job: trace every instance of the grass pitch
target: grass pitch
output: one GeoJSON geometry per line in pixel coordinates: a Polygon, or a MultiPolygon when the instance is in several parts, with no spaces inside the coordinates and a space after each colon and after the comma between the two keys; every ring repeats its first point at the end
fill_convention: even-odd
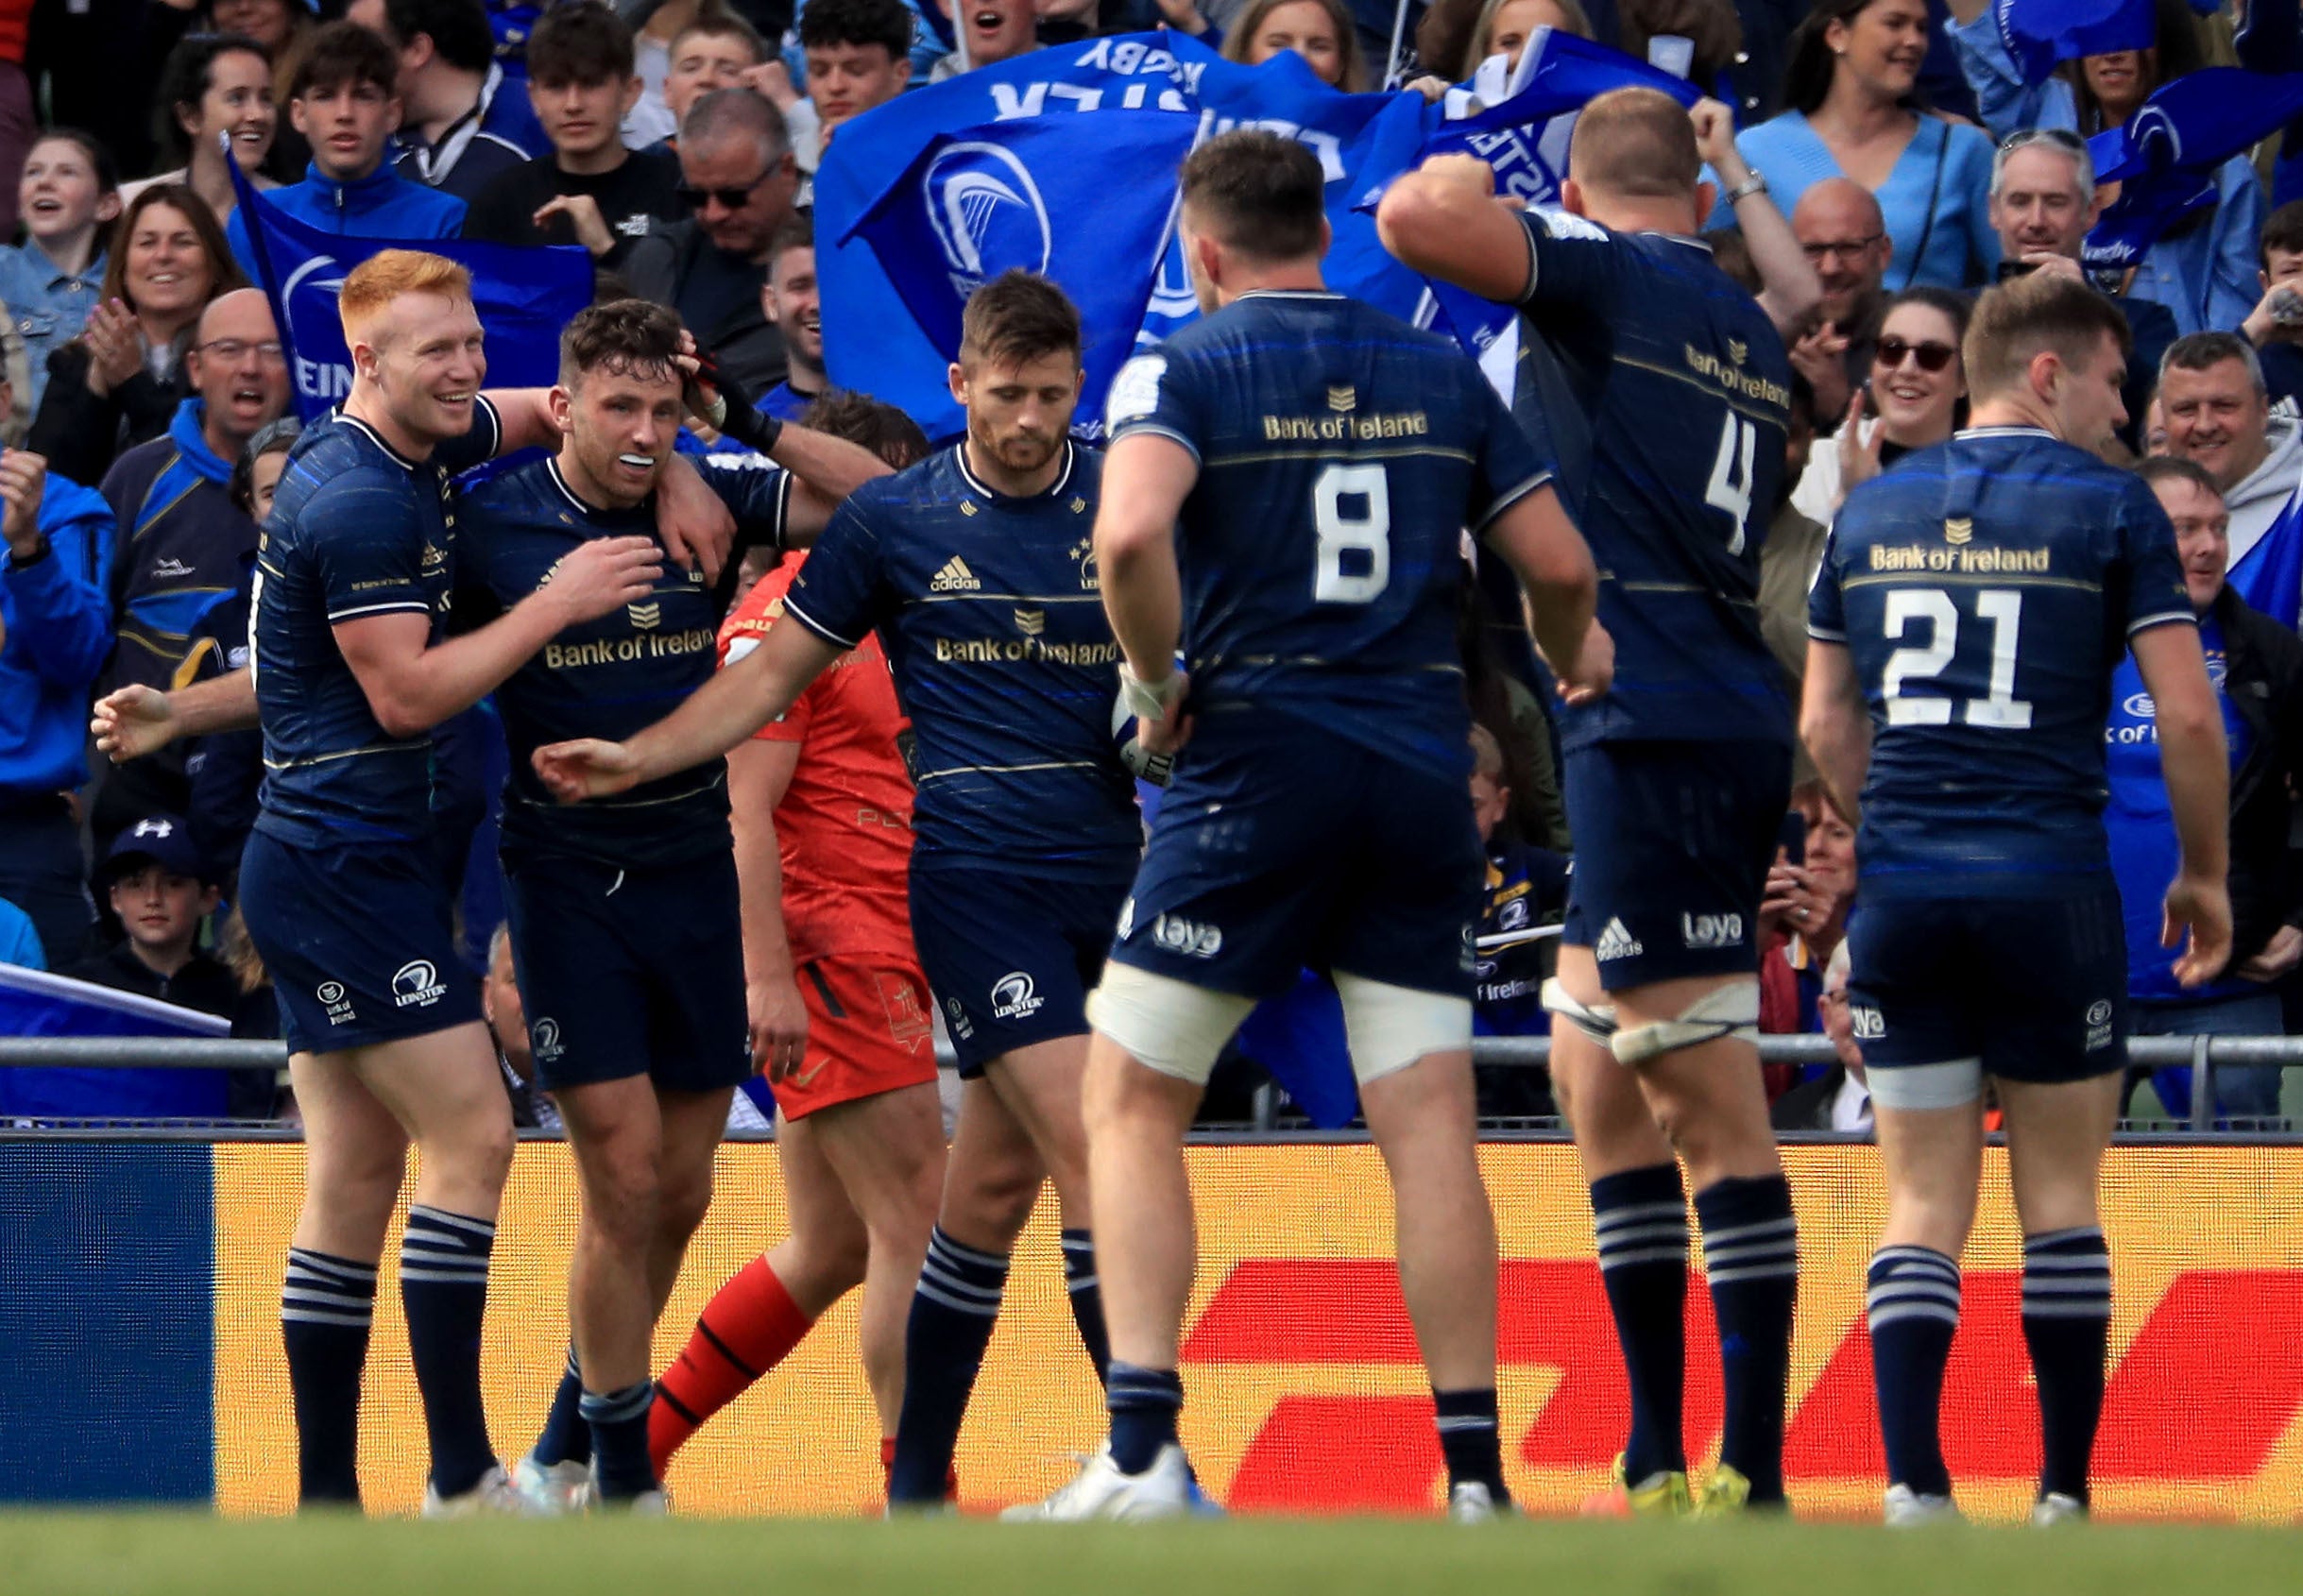
{"type": "Polygon", "coordinates": [[[128,1596],[145,1591],[245,1596],[498,1596],[530,1590],[629,1596],[830,1592],[838,1596],[1350,1596],[1357,1591],[1441,1596],[1895,1596],[1903,1592],[1973,1592],[1977,1596],[2226,1596],[2303,1589],[2303,1538],[2294,1532],[2208,1527],[2095,1527],[2059,1532],[1960,1528],[1891,1534],[1875,1528],[1766,1522],[1670,1525],[1528,1521],[1462,1531],[1436,1521],[1253,1520],[1152,1526],[1004,1526],[989,1521],[617,1520],[423,1524],[403,1520],[220,1520],[201,1514],[0,1514],[0,1590],[11,1596],[128,1596]]]}

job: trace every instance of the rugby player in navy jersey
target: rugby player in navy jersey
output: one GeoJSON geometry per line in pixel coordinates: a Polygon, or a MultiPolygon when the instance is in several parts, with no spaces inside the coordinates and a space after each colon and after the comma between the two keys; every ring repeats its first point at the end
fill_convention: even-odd
{"type": "Polygon", "coordinates": [[[1081,384],[1079,315],[1059,290],[1042,278],[1012,271],[971,296],[950,385],[968,415],[964,440],[896,476],[867,484],[840,507],[786,595],[786,620],[665,721],[620,743],[585,739],[538,750],[535,766],[558,797],[604,798],[717,757],[785,710],[816,674],[877,629],[913,730],[916,802],[909,901],[917,954],[956,1047],[964,1086],[944,1203],[907,1325],[905,1389],[890,1481],[892,1507],[933,1505],[946,1499],[953,1446],[1004,1290],[1009,1254],[1045,1174],[1056,1182],[1074,1317],[1100,1375],[1106,1358],[1088,1214],[1079,1090],[1086,1051],[1085,994],[1100,972],[1142,843],[1132,781],[1110,736],[1117,649],[1102,612],[1092,540],[1100,460],[1066,440],[1081,384]]]}
{"type": "MultiPolygon", "coordinates": [[[[714,673],[717,604],[701,570],[669,569],[641,598],[560,634],[512,673],[495,694],[511,753],[501,840],[511,941],[537,1081],[554,1095],[577,1162],[583,1199],[569,1291],[579,1377],[564,1377],[554,1413],[565,1429],[588,1425],[591,1466],[522,1460],[514,1476],[532,1504],[564,1511],[592,1495],[606,1504],[661,1509],[648,1450],[651,1331],[710,1197],[712,1163],[733,1089],[753,1072],[725,764],[714,759],[619,798],[573,807],[554,805],[527,762],[536,746],[576,736],[625,736],[662,716],[714,673]]],[[[490,481],[464,501],[456,608],[480,616],[511,609],[543,588],[574,549],[624,536],[654,537],[653,496],[683,418],[681,324],[669,309],[629,298],[582,311],[562,333],[560,381],[548,400],[562,439],[557,454],[490,481]]],[[[766,448],[797,474],[703,463],[702,476],[735,514],[742,541],[775,547],[817,534],[841,498],[887,468],[867,450],[828,435],[770,422],[766,448]]]]}
{"type": "Polygon", "coordinates": [[[1792,1201],[1774,1146],[1756,1051],[1758,910],[1788,796],[1791,717],[1758,623],[1758,552],[1782,470],[1791,371],[1783,340],[1761,306],[1718,270],[1696,232],[1710,203],[1690,113],[1660,92],[1636,88],[1596,97],[1578,120],[1560,209],[1521,212],[1496,203],[1493,171],[1471,156],[1438,156],[1387,192],[1377,224],[1391,252],[1424,273],[1523,309],[1524,331],[1554,353],[1590,430],[1588,472],[1572,505],[1602,571],[1597,613],[1618,649],[1612,691],[1562,714],[1563,787],[1577,850],[1557,978],[1544,994],[1555,1015],[1552,1074],[1590,1180],[1600,1267],[1630,1376],[1631,1425],[1616,1474],[1632,1511],[1682,1512],[1691,1506],[1681,1430],[1687,1236],[1680,1162],[1694,1189],[1720,1344],[1725,1399],[1720,1460],[1701,1503],[1706,1513],[1783,1503],[1781,1457],[1798,1257],[1792,1201]]]}
{"type": "Polygon", "coordinates": [[[2224,729],[2169,522],[2150,487],[2094,453],[2125,419],[2121,392],[2130,331],[2115,305],[2078,281],[2040,273],[1985,293],[1963,348],[1973,407],[1968,428],[1849,495],[1813,588],[1801,732],[1841,809],[1860,816],[1858,915],[1851,926],[1849,1001],[1868,1074],[1890,1197],[1885,1230],[1868,1268],[1868,1321],[1894,1524],[1956,1517],[1937,1428],[1946,1364],[1960,1313],[1960,1258],[1977,1205],[1985,1077],[2003,1110],[2023,1249],[2022,1319],[2040,1407],[2043,1461],[2034,1523],[2085,1517],[2090,1457],[2104,1393],[2112,1282],[2097,1202],[2101,1159],[2114,1127],[2125,1062],[2126,975],[2122,913],[2102,822],[2111,673],[2129,650],[2150,696],[2181,858],[2165,896],[2163,941],[2186,987],[2212,979],[2231,953],[2224,729]]]}
{"type": "Polygon", "coordinates": [[[1491,545],[1529,585],[1537,639],[1564,680],[1594,692],[1608,681],[1608,638],[1593,625],[1595,570],[1552,487],[1552,464],[1454,346],[1324,288],[1323,176],[1307,146],[1267,131],[1237,130],[1208,141],[1182,167],[1182,235],[1203,319],[1123,369],[1109,398],[1106,491],[1094,534],[1105,607],[1124,654],[1119,679],[1149,747],[1181,751],[1100,983],[1088,1003],[1094,1031],[1085,1092],[1096,1238],[1112,1338],[1109,1441],[1061,1491],[1012,1518],[1150,1518],[1189,1510],[1189,1469],[1177,1437],[1179,1339],[1194,1265],[1193,1216],[1182,1143],[1218,1056],[1256,1001],[1292,987],[1307,963],[1333,975],[1364,1109],[1393,1184],[1401,1282],[1432,1384],[1455,1517],[1476,1521],[1509,1507],[1496,1433],[1496,1234],[1476,1160],[1471,1044],[1474,936],[1486,864],[1468,795],[1470,721],[1456,635],[1465,529],[1491,545]]]}
{"type": "MultiPolygon", "coordinates": [[[[519,1510],[488,1439],[478,1355],[495,1219],[513,1146],[509,1110],[475,996],[458,963],[432,839],[430,728],[476,702],[562,629],[647,597],[664,553],[652,538],[606,538],[571,552],[551,584],[477,633],[441,642],[458,536],[449,473],[497,452],[555,436],[539,393],[482,398],[482,333],[463,269],[435,255],[383,251],[348,275],[340,304],[355,375],[344,410],[302,434],[284,471],[260,547],[253,603],[253,697],[264,725],[266,776],[240,881],[244,920],[275,981],[310,1153],[305,1197],[289,1257],[281,1320],[298,1423],[300,1500],[356,1504],[356,1424],[379,1258],[413,1141],[423,1152],[401,1256],[400,1282],[433,1458],[424,1508],[435,1516],[519,1510]]],[[[99,742],[117,758],[149,751],[174,735],[245,722],[251,682],[245,671],[178,694],[116,694],[96,711],[99,742]]]]}

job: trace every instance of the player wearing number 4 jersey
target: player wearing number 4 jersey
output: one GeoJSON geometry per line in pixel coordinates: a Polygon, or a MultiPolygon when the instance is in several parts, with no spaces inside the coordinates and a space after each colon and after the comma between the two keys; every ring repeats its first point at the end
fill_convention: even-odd
{"type": "Polygon", "coordinates": [[[1566,800],[1578,847],[1563,946],[1544,1001],[1555,1012],[1552,1074],[1590,1180],[1600,1268],[1630,1377],[1631,1425],[1618,1470],[1625,1506],[1667,1514],[1690,1507],[1681,1413],[1688,1232],[1680,1162],[1693,1187],[1721,1347],[1724,1401],[1720,1460],[1703,1501],[1710,1513],[1783,1503],[1781,1456],[1798,1251],[1790,1195],[1774,1148],[1755,1048],[1757,910],[1788,795],[1790,721],[1757,620],[1758,540],[1778,496],[1791,373],[1781,337],[1761,307],[1718,270],[1694,230],[1710,203],[1690,113],[1652,90],[1623,90],[1595,98],[1577,121],[1561,210],[1513,213],[1495,205],[1491,169],[1468,156],[1439,156],[1391,189],[1377,214],[1387,246],[1423,272],[1522,306],[1527,334],[1552,347],[1592,421],[1592,463],[1578,514],[1602,570],[1598,613],[1619,650],[1612,689],[1562,717],[1566,800]]]}
{"type": "Polygon", "coordinates": [[[1192,1212],[1181,1145],[1217,1056],[1256,1000],[1289,988],[1306,962],[1334,974],[1366,1114],[1393,1180],[1402,1283],[1431,1380],[1456,1516],[1479,1520],[1508,1506],[1495,1428],[1495,1231],[1474,1152],[1470,953],[1485,864],[1465,791],[1469,724],[1454,633],[1464,527],[1490,542],[1533,587],[1539,639],[1563,678],[1594,689],[1606,683],[1608,639],[1591,624],[1595,572],[1550,484],[1551,466],[1458,350],[1322,287],[1322,181],[1317,160],[1297,141],[1242,130],[1203,144],[1182,172],[1183,239],[1205,319],[1122,371],[1108,400],[1112,443],[1095,536],[1105,606],[1125,654],[1121,681],[1151,748],[1184,747],[1088,1016],[1095,1027],[1085,1095],[1095,1233],[1112,1339],[1110,1442],[1066,1487],[1016,1516],[1061,1519],[1156,1517],[1186,1510],[1189,1474],[1177,1437],[1179,1333],[1192,1274],[1192,1212]],[[1185,638],[1189,678],[1173,664],[1185,638]]]}
{"type": "Polygon", "coordinates": [[[2041,1410],[2043,1463],[2035,1523],[2084,1516],[2110,1318],[2110,1267],[2096,1204],[2100,1160],[2113,1126],[2124,1065],[2125,971],[2121,908],[2101,822],[2111,672],[2130,648],[2152,700],[2181,862],[2165,900],[2167,945],[2188,927],[2192,943],[2174,970],[2186,987],[2215,976],[2230,953],[2224,733],[2169,523],[2149,486],[2090,454],[2125,419],[2120,395],[2129,332],[2117,308],[2078,282],[2039,273],[1985,294],[1964,341],[1973,408],[1970,428],[1849,496],[1813,589],[1802,732],[1843,810],[1862,794],[1859,890],[1865,909],[1851,927],[1849,1000],[1867,1065],[1889,1189],[1888,1221],[1868,1272],[1869,1329],[1889,1476],[1887,1520],[1906,1523],[1954,1516],[1936,1423],[1945,1367],[1960,1310],[1959,1259],[1972,1221],[1980,1163],[1982,1078],[1991,1076],[2005,1121],[2024,1256],[2021,1314],[2041,1410]]]}

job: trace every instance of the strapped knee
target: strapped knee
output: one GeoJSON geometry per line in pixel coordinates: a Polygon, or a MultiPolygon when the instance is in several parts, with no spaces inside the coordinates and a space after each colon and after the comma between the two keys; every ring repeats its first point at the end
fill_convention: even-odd
{"type": "Polygon", "coordinates": [[[1541,990],[1541,1004],[1546,1011],[1564,1017],[1603,1047],[1612,1047],[1618,1027],[1615,1005],[1604,1002],[1590,1006],[1584,1005],[1568,993],[1556,976],[1545,979],[1541,990]]]}
{"type": "Polygon", "coordinates": [[[1678,1017],[1616,1031],[1612,1044],[1616,1060],[1627,1066],[1636,1066],[1673,1051],[1730,1039],[1756,1042],[1761,993],[1756,978],[1737,979],[1708,992],[1688,1005],[1678,1017]]]}

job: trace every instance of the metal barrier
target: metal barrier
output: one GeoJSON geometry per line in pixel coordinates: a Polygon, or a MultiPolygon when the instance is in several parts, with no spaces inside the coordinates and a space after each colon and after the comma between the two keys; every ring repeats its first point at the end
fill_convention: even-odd
{"type": "MultiPolygon", "coordinates": [[[[214,1039],[0,1037],[0,1067],[281,1068],[287,1062],[284,1044],[275,1042],[214,1039]]],[[[2131,1037],[2126,1044],[2130,1064],[2152,1069],[2188,1065],[2193,1071],[2190,1132],[2209,1132],[2215,1129],[2213,1073],[2218,1065],[2303,1067],[2303,1037],[2131,1037]]],[[[1543,1067],[1550,1061],[1548,1037],[1476,1038],[1472,1052],[1475,1064],[1543,1067]]],[[[1759,1040],[1763,1062],[1826,1066],[1835,1060],[1830,1039],[1817,1035],[1769,1035],[1759,1040]]],[[[1277,1097],[1268,1091],[1258,1099],[1257,1129],[1270,1130],[1277,1097]]],[[[939,1062],[950,1068],[957,1061],[939,1044],[939,1062]]]]}

